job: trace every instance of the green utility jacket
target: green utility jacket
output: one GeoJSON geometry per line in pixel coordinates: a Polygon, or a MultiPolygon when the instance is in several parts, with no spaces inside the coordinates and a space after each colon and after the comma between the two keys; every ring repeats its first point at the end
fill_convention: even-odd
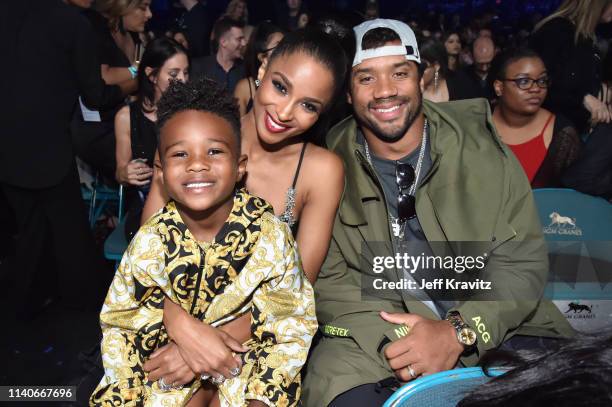
{"type": "MultiPolygon", "coordinates": [[[[425,101],[423,109],[429,122],[432,166],[416,194],[416,207],[418,219],[429,242],[446,242],[455,256],[463,253],[461,242],[482,242],[489,255],[486,271],[502,301],[465,301],[455,307],[470,326],[478,332],[477,352],[460,360],[466,365],[475,364],[485,351],[495,348],[514,334],[556,337],[573,335],[573,330],[551,301],[540,299],[547,281],[548,267],[547,251],[529,183],[519,163],[500,140],[493,125],[488,105],[483,98],[456,102],[436,104],[425,101]]],[[[386,203],[381,185],[364,155],[363,148],[357,141],[357,124],[353,117],[349,117],[332,129],[328,136],[328,146],[344,160],[346,174],[346,186],[335,221],[331,245],[315,286],[317,314],[322,332],[326,338],[352,338],[360,349],[376,360],[383,360],[384,343],[401,338],[408,330],[380,319],[379,311],[415,313],[431,319],[440,318],[423,303],[404,295],[372,301],[362,299],[362,248],[370,242],[391,241],[386,203]]]]}

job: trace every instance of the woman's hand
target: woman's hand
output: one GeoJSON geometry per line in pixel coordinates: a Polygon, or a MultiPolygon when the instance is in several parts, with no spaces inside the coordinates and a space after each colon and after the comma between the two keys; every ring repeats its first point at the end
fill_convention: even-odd
{"type": "Polygon", "coordinates": [[[238,374],[243,365],[239,356],[234,356],[231,352],[243,353],[249,349],[221,330],[204,323],[190,315],[179,306],[166,298],[164,304],[164,323],[170,336],[176,343],[181,356],[193,372],[198,375],[209,375],[216,379],[221,375],[225,378],[230,378],[238,374]]]}
{"type": "Polygon", "coordinates": [[[126,165],[118,168],[117,174],[117,178],[119,182],[125,185],[126,184],[137,186],[142,186],[148,184],[153,174],[153,169],[146,164],[146,160],[136,159],[138,160],[132,160],[126,165]]]}
{"type": "Polygon", "coordinates": [[[195,374],[183,359],[176,344],[172,342],[158,349],[157,349],[145,363],[143,367],[145,371],[149,372],[149,380],[156,381],[163,377],[165,383],[175,386],[182,386],[192,381],[196,376],[195,374]]]}
{"type": "Polygon", "coordinates": [[[599,123],[608,123],[611,121],[612,117],[611,113],[605,103],[604,103],[597,98],[592,95],[588,94],[584,98],[583,103],[585,107],[591,114],[591,122],[593,125],[599,123]]]}

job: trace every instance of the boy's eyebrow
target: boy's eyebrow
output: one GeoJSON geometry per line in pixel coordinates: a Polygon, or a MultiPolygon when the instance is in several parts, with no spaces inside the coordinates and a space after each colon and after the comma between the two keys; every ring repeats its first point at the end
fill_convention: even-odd
{"type": "Polygon", "coordinates": [[[221,139],[210,138],[209,141],[224,144],[227,146],[231,145],[230,144],[227,140],[221,139]]]}
{"type": "Polygon", "coordinates": [[[171,148],[182,143],[182,141],[180,140],[167,146],[165,148],[164,152],[168,151],[171,148]]]}

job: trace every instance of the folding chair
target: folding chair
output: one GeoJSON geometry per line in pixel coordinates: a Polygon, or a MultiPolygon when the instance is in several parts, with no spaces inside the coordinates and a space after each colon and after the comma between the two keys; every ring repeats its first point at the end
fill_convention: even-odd
{"type": "Polygon", "coordinates": [[[106,239],[104,243],[104,255],[106,259],[115,261],[116,268],[117,267],[127,247],[128,243],[125,234],[125,219],[123,219],[124,187],[122,184],[119,189],[118,218],[118,223],[116,227],[106,239]]]}
{"type": "Polygon", "coordinates": [[[421,377],[406,384],[396,391],[385,403],[382,407],[445,407],[454,406],[476,387],[486,383],[493,377],[499,376],[508,371],[508,368],[489,368],[487,376],[480,367],[472,367],[470,368],[461,368],[437,373],[421,377]]]}
{"type": "Polygon", "coordinates": [[[604,199],[584,194],[571,189],[534,189],[533,193],[543,228],[543,233],[548,245],[551,272],[544,296],[551,299],[575,329],[586,334],[612,327],[612,263],[612,205],[604,199]]]}

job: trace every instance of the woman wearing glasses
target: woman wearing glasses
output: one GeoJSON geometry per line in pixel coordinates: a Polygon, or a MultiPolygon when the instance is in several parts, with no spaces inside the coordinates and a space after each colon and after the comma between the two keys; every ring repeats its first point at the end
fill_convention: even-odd
{"type": "Polygon", "coordinates": [[[238,100],[241,117],[251,110],[253,103],[253,97],[265,70],[269,56],[277,45],[283,38],[286,31],[281,28],[276,26],[269,22],[265,21],[258,25],[251,36],[245,52],[244,63],[245,61],[245,77],[238,82],[234,91],[234,96],[238,100]]]}
{"type": "Polygon", "coordinates": [[[544,63],[537,53],[528,49],[511,49],[498,56],[493,66],[494,78],[493,86],[497,97],[497,104],[493,114],[493,120],[502,140],[515,154],[522,166],[533,188],[550,187],[559,186],[561,174],[577,157],[580,147],[580,142],[575,129],[568,120],[541,107],[547,95],[550,80],[544,63]]]}

